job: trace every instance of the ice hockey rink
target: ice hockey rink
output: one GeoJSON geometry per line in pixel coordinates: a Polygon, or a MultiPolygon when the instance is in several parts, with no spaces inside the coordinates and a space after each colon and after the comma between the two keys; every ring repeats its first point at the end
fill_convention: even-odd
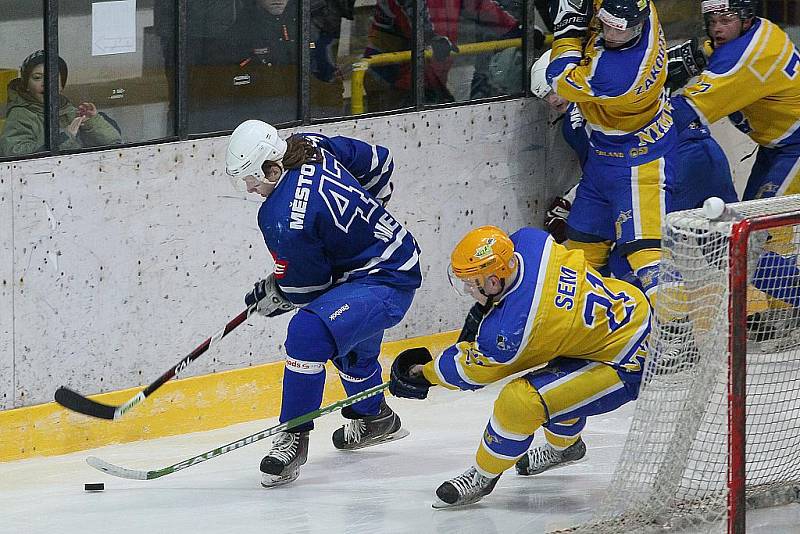
{"type": "MultiPolygon", "coordinates": [[[[344,421],[337,412],[319,419],[311,438],[309,460],[296,483],[268,490],[260,487],[259,461],[269,447],[270,438],[150,482],[121,479],[98,472],[84,462],[90,454],[116,464],[139,469],[159,469],[274,425],[276,420],[262,420],[202,433],[104,447],[62,456],[0,463],[0,533],[193,533],[288,532],[407,533],[446,532],[493,534],[546,532],[575,525],[590,517],[594,503],[601,499],[623,447],[634,405],[628,405],[613,413],[589,420],[584,436],[589,451],[581,462],[532,477],[521,477],[510,471],[504,474],[493,493],[475,506],[445,510],[431,509],[437,485],[469,467],[500,385],[494,385],[477,392],[432,391],[427,401],[388,399],[412,434],[399,441],[353,452],[335,451],[329,436],[344,421]],[[104,492],[84,492],[84,483],[105,482],[104,492]]],[[[748,531],[775,534],[800,533],[800,504],[748,513],[748,531]]]]}

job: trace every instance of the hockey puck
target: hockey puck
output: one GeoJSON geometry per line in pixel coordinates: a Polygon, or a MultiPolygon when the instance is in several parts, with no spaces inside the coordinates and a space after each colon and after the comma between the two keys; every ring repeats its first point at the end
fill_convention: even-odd
{"type": "Polygon", "coordinates": [[[84,486],[85,491],[103,491],[104,489],[104,483],[86,483],[84,486]]]}

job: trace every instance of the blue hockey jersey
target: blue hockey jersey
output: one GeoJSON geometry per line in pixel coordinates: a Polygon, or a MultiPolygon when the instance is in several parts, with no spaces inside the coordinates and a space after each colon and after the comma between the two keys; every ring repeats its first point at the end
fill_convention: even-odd
{"type": "Polygon", "coordinates": [[[287,298],[293,303],[300,306],[307,304],[333,286],[344,282],[366,278],[395,287],[414,289],[421,285],[418,245],[411,234],[383,208],[371,192],[378,194],[388,187],[392,162],[388,150],[345,137],[328,138],[315,134],[304,135],[317,144],[322,155],[321,163],[307,163],[298,168],[286,171],[276,187],[263,203],[258,213],[258,222],[267,246],[275,261],[275,279],[287,298]],[[358,174],[367,188],[363,186],[352,174],[358,174]]]}

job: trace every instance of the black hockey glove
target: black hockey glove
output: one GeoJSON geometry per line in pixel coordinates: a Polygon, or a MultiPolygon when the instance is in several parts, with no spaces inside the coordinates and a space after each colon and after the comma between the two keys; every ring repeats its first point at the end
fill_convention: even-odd
{"type": "Polygon", "coordinates": [[[452,52],[459,52],[459,48],[451,42],[449,38],[443,35],[434,34],[431,39],[430,43],[434,60],[439,61],[443,61],[447,59],[452,52]]]}
{"type": "Polygon", "coordinates": [[[567,221],[571,208],[571,203],[566,197],[558,196],[552,202],[545,213],[544,226],[548,233],[554,238],[557,243],[562,243],[567,240],[567,221]]]}
{"type": "Polygon", "coordinates": [[[269,317],[274,317],[293,310],[295,307],[283,294],[275,282],[274,275],[270,274],[267,278],[256,282],[253,289],[245,295],[245,304],[249,307],[257,303],[256,311],[260,314],[269,317]]]}
{"type": "Polygon", "coordinates": [[[457,342],[458,343],[465,341],[472,343],[476,340],[479,326],[488,308],[480,303],[476,303],[470,308],[459,336],[457,342]]]}
{"type": "Polygon", "coordinates": [[[417,376],[410,376],[410,368],[415,365],[423,365],[433,360],[428,348],[414,348],[403,351],[399,354],[394,361],[391,369],[389,390],[393,395],[397,397],[417,399],[426,399],[429,389],[432,385],[421,373],[417,376]]]}
{"type": "Polygon", "coordinates": [[[695,37],[679,45],[674,46],[668,49],[667,80],[665,86],[670,93],[682,87],[693,77],[701,73],[707,64],[707,60],[701,45],[695,37]]]}
{"type": "Polygon", "coordinates": [[[555,39],[564,38],[582,38],[587,34],[590,21],[592,17],[592,0],[551,0],[551,11],[555,13],[553,25],[553,35],[555,39]]]}

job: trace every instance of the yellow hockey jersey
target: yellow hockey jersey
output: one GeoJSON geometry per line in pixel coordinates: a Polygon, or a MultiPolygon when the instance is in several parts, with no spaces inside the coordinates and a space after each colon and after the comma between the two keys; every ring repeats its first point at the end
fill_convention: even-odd
{"type": "Polygon", "coordinates": [[[768,20],[755,17],[752,27],[738,38],[723,45],[712,53],[707,67],[701,74],[696,82],[685,88],[683,94],[672,97],[677,112],[684,116],[682,107],[688,105],[704,123],[710,124],[727,115],[741,131],[748,134],[757,144],[768,147],[776,147],[800,143],[800,53],[785,32],[768,20]]]}
{"type": "Polygon", "coordinates": [[[524,228],[511,235],[519,265],[518,274],[510,289],[497,301],[483,319],[475,342],[462,342],[449,347],[423,368],[424,375],[431,383],[459,389],[476,389],[516,373],[537,367],[559,356],[572,357],[602,362],[624,371],[640,371],[644,357],[644,344],[650,330],[650,306],[641,290],[623,281],[602,277],[586,263],[583,251],[569,250],[558,244],[544,230],[524,228]]]}
{"type": "MultiPolygon", "coordinates": [[[[644,22],[640,38],[632,45],[617,49],[606,49],[600,32],[591,29],[584,48],[578,38],[557,39],[552,46],[552,59],[547,71],[547,77],[556,93],[567,100],[577,103],[590,129],[590,155],[601,156],[607,163],[629,166],[642,164],[660,157],[674,146],[676,139],[672,125],[671,109],[663,90],[667,74],[667,46],[655,7],[651,2],[651,11],[648,19],[644,22]]],[[[591,28],[600,28],[599,22],[594,18],[591,28]]]]}

